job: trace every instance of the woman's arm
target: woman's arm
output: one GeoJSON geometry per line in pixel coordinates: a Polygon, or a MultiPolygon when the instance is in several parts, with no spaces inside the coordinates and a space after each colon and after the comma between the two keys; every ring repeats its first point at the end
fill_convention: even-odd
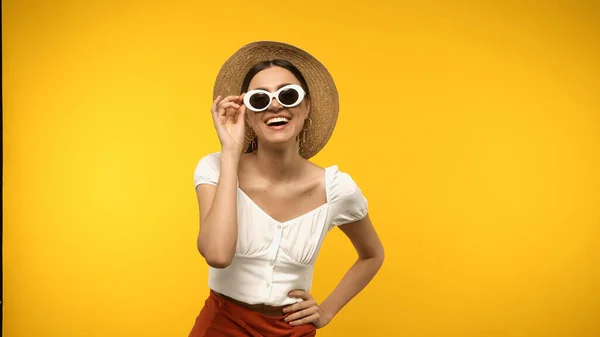
{"type": "Polygon", "coordinates": [[[220,158],[220,172],[217,186],[201,184],[196,189],[197,196],[200,212],[200,229],[197,241],[198,250],[210,266],[217,268],[224,268],[230,265],[234,255],[237,242],[237,195],[238,167],[244,142],[245,123],[244,125],[245,107],[241,105],[244,95],[239,96],[228,96],[223,99],[219,96],[214,100],[212,108],[213,122],[222,146],[220,158]]]}
{"type": "Polygon", "coordinates": [[[354,264],[347,272],[338,285],[332,292],[319,306],[323,312],[327,322],[333,318],[336,314],[372,280],[379,270],[383,263],[384,259],[384,249],[372,224],[368,215],[361,220],[339,226],[350,240],[358,253],[358,259],[354,264]]]}
{"type": "Polygon", "coordinates": [[[225,268],[230,264],[233,258],[237,241],[237,181],[239,158],[239,154],[232,154],[222,153],[220,159],[220,174],[217,186],[205,184],[198,185],[196,189],[200,215],[200,229],[197,241],[197,246],[200,253],[209,265],[215,268],[225,268]]]}
{"type": "Polygon", "coordinates": [[[299,325],[312,323],[318,328],[327,325],[336,314],[372,280],[382,265],[384,258],[384,252],[383,247],[368,216],[358,221],[338,226],[348,237],[354,246],[358,254],[358,259],[345,275],[330,295],[319,305],[311,295],[300,289],[289,292],[289,296],[303,299],[304,301],[288,306],[284,309],[284,313],[295,312],[284,319],[292,325],[299,325]]]}

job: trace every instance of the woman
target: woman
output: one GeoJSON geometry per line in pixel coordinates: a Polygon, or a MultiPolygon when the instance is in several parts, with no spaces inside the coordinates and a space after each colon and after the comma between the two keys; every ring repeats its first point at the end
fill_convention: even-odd
{"type": "Polygon", "coordinates": [[[239,50],[223,66],[215,83],[212,111],[214,123],[221,145],[221,151],[204,156],[197,165],[194,177],[199,206],[201,224],[197,242],[198,249],[209,265],[209,282],[210,294],[189,336],[315,336],[317,328],[326,326],[342,308],[370,282],[383,263],[383,249],[367,213],[367,201],[351,177],[334,166],[322,168],[307,161],[323,147],[331,135],[337,119],[338,97],[334,82],[323,65],[306,52],[287,44],[263,41],[249,44],[239,50]],[[325,235],[332,227],[338,227],[346,234],[356,249],[359,257],[332,293],[319,305],[310,294],[313,267],[325,235]]]}

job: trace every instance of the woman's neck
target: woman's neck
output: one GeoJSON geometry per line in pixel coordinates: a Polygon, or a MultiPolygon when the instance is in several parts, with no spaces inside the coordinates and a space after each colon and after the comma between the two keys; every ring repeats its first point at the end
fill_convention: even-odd
{"type": "Polygon", "coordinates": [[[299,154],[297,146],[289,147],[282,149],[276,149],[263,146],[258,148],[255,154],[257,167],[264,176],[273,181],[283,181],[292,179],[298,175],[303,166],[301,164],[304,159],[299,154]]]}

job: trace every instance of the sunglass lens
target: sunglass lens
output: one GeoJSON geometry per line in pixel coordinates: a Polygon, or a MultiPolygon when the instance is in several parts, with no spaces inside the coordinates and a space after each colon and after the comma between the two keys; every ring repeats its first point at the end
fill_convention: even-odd
{"type": "Polygon", "coordinates": [[[284,90],[279,94],[278,99],[281,103],[287,105],[291,105],[297,102],[299,97],[299,92],[296,90],[291,88],[289,89],[284,90]]]}
{"type": "Polygon", "coordinates": [[[254,108],[260,110],[265,108],[269,105],[270,101],[270,97],[267,95],[263,93],[258,93],[254,94],[250,97],[249,102],[254,108]]]}

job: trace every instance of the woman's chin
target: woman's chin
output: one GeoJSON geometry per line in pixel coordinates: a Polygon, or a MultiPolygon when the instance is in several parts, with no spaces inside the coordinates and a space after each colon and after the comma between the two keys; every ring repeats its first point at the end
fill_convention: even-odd
{"type": "MultiPolygon", "coordinates": [[[[295,142],[295,138],[283,135],[275,135],[277,136],[266,137],[268,138],[262,140],[262,143],[266,146],[270,148],[282,150],[288,147],[289,147],[293,146],[295,142]]],[[[261,141],[258,142],[261,143],[261,141]]]]}
{"type": "Polygon", "coordinates": [[[283,143],[287,143],[291,140],[295,139],[294,133],[292,128],[285,128],[278,130],[273,130],[268,128],[263,131],[263,141],[274,144],[283,143]]]}

